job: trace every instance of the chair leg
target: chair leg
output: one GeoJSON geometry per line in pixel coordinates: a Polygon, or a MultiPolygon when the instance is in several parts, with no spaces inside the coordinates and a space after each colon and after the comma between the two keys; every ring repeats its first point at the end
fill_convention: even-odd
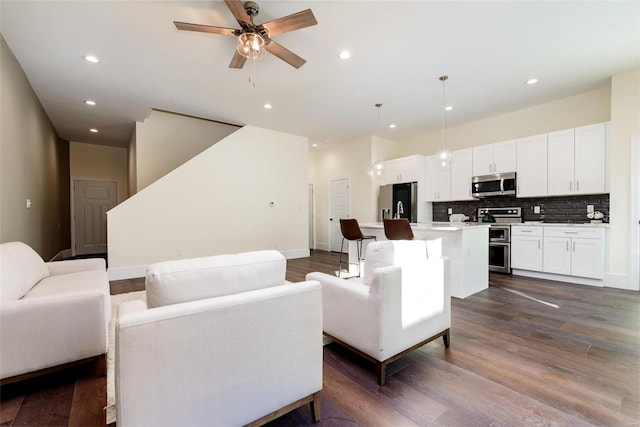
{"type": "Polygon", "coordinates": [[[384,385],[386,381],[386,363],[384,362],[378,362],[376,366],[376,369],[377,381],[380,386],[384,385]]]}
{"type": "Polygon", "coordinates": [[[337,277],[340,277],[341,268],[343,251],[344,238],[343,236],[341,243],[341,248],[339,258],[339,263],[337,277]]]}
{"type": "Polygon", "coordinates": [[[361,274],[360,269],[361,254],[362,248],[362,240],[358,240],[357,242],[356,240],[357,250],[357,269],[358,273],[357,277],[360,277],[361,274]]]}
{"type": "Polygon", "coordinates": [[[450,346],[450,329],[447,329],[446,333],[442,336],[443,338],[445,348],[449,348],[450,346]]]}
{"type": "Polygon", "coordinates": [[[320,392],[317,392],[313,394],[313,399],[310,403],[311,411],[312,418],[314,422],[319,422],[321,418],[321,407],[320,392]]]}

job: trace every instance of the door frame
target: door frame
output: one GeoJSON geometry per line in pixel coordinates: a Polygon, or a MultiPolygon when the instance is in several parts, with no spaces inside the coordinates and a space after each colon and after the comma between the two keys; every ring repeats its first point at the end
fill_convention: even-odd
{"type": "Polygon", "coordinates": [[[331,252],[333,251],[333,243],[332,239],[333,235],[332,230],[332,223],[331,219],[332,215],[332,200],[331,183],[338,181],[347,181],[348,193],[349,200],[348,203],[348,213],[350,216],[351,208],[351,182],[350,177],[346,176],[347,177],[340,177],[332,178],[328,180],[328,214],[327,218],[328,228],[327,232],[328,234],[328,251],[331,252]]]}
{"type": "Polygon", "coordinates": [[[630,257],[629,261],[630,279],[630,289],[638,291],[640,288],[640,165],[640,134],[635,134],[631,136],[630,147],[630,222],[630,257]]]}
{"type": "Polygon", "coordinates": [[[75,213],[75,185],[76,181],[85,181],[105,183],[116,183],[116,207],[119,202],[119,197],[120,191],[119,184],[118,180],[110,179],[83,178],[79,177],[71,177],[70,184],[70,208],[71,242],[71,256],[76,256],[76,235],[75,228],[76,224],[75,213]]]}

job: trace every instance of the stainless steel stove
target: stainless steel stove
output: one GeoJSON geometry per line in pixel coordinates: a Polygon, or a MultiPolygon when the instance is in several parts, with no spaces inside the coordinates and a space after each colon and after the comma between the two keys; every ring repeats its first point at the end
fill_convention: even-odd
{"type": "Polygon", "coordinates": [[[489,271],[511,274],[510,253],[510,245],[511,223],[522,223],[522,211],[521,207],[510,207],[506,208],[478,208],[478,222],[490,224],[489,235],[489,271]]]}

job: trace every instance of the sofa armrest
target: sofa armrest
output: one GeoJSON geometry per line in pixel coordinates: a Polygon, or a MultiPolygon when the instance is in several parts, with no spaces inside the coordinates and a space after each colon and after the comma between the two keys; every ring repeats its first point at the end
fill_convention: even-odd
{"type": "MultiPolygon", "coordinates": [[[[385,315],[382,311],[383,301],[382,294],[376,290],[379,285],[393,290],[394,286],[384,286],[385,283],[391,285],[400,283],[401,273],[399,266],[388,266],[374,269],[371,288],[354,279],[341,279],[331,275],[315,272],[307,274],[306,278],[316,280],[322,284],[323,306],[323,330],[334,337],[343,341],[374,358],[378,358],[381,344],[381,326],[385,315]]],[[[399,289],[399,285],[394,287],[399,289]]]]}
{"type": "Polygon", "coordinates": [[[107,316],[105,312],[105,300],[108,296],[98,291],[75,294],[66,294],[62,296],[35,298],[8,302],[0,305],[0,377],[5,378],[107,353],[107,316]]]}
{"type": "Polygon", "coordinates": [[[91,258],[89,259],[84,259],[48,262],[45,264],[48,269],[51,276],[73,273],[91,270],[106,270],[106,264],[104,258],[91,258]]]}

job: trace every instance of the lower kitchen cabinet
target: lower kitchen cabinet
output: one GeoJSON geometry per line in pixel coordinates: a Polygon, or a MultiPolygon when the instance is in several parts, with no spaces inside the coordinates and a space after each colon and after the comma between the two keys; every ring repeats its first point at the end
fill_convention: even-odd
{"type": "Polygon", "coordinates": [[[532,271],[543,271],[543,247],[542,243],[543,237],[543,231],[541,226],[513,226],[511,230],[511,269],[520,269],[532,271]]]}
{"type": "Polygon", "coordinates": [[[598,279],[603,279],[604,273],[603,228],[575,227],[544,227],[543,260],[543,272],[598,279]]]}

